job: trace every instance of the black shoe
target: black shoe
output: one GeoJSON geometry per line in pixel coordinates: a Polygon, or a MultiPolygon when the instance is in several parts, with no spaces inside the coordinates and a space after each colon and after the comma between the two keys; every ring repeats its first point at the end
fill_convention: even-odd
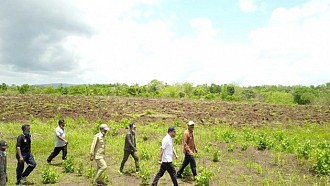
{"type": "Polygon", "coordinates": [[[182,175],[178,174],[177,173],[176,177],[181,179],[182,177],[182,175]]]}

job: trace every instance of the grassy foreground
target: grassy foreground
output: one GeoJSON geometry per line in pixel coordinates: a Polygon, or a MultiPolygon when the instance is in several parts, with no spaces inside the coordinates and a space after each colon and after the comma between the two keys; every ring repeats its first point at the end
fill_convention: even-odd
{"type": "MultiPolygon", "coordinates": [[[[303,125],[285,125],[253,127],[235,128],[228,125],[200,125],[196,121],[195,138],[199,152],[196,156],[197,168],[199,175],[194,182],[189,171],[185,171],[186,177],[179,180],[179,185],[302,185],[330,185],[330,125],[307,124],[303,125]]],[[[129,120],[125,118],[119,122],[99,120],[91,123],[82,118],[77,119],[65,118],[67,137],[69,142],[68,149],[69,160],[62,162],[60,153],[53,161],[53,165],[47,165],[46,159],[54,148],[54,130],[57,125],[58,117],[45,121],[33,118],[27,123],[31,125],[32,141],[32,152],[37,163],[37,167],[28,178],[36,185],[42,185],[47,182],[52,182],[56,185],[92,185],[92,178],[95,173],[95,163],[89,161],[88,155],[93,136],[98,130],[98,125],[105,121],[112,129],[107,136],[106,158],[108,168],[103,178],[110,185],[150,185],[159,168],[157,163],[160,144],[170,124],[177,127],[177,136],[175,140],[175,147],[180,157],[174,163],[177,170],[181,164],[183,159],[181,147],[181,136],[187,125],[179,122],[169,123],[156,122],[152,123],[137,123],[137,138],[138,154],[140,159],[141,171],[140,175],[135,173],[134,160],[130,157],[124,168],[125,175],[119,175],[117,171],[123,156],[124,137],[127,131],[129,120]]],[[[16,174],[15,146],[17,137],[21,132],[21,123],[9,122],[0,124],[0,130],[9,146],[7,150],[8,160],[8,169],[9,185],[14,185],[16,174]]],[[[158,185],[173,185],[167,172],[160,181],[158,185]]]]}

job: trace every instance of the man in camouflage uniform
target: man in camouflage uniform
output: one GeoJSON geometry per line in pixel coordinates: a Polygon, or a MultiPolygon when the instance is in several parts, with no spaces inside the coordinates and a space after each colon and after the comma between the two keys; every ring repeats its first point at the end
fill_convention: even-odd
{"type": "Polygon", "coordinates": [[[3,140],[1,140],[0,143],[0,186],[5,186],[8,180],[6,171],[7,165],[7,160],[5,151],[7,147],[7,143],[3,140]]]}

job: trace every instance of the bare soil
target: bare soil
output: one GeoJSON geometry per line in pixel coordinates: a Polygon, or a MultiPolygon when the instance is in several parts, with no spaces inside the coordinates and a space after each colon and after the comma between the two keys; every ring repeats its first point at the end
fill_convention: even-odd
{"type": "Polygon", "coordinates": [[[64,117],[69,117],[74,118],[83,117],[89,121],[94,121],[98,119],[105,121],[113,120],[118,121],[124,118],[128,118],[136,122],[142,123],[146,123],[158,121],[170,122],[177,121],[185,122],[188,120],[193,120],[202,124],[219,124],[226,123],[235,126],[273,124],[302,124],[309,123],[322,124],[330,122],[330,107],[322,106],[304,106],[298,105],[294,106],[280,105],[274,105],[259,103],[240,103],[234,102],[212,101],[189,100],[183,99],[162,99],[140,98],[113,97],[69,96],[39,95],[0,95],[0,121],[28,121],[32,116],[41,119],[49,119],[58,114],[64,117]]]}

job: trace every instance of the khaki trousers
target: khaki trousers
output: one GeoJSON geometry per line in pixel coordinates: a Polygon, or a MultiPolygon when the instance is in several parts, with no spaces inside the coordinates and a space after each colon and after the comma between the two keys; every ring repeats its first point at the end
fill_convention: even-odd
{"type": "Polygon", "coordinates": [[[106,162],[105,162],[104,158],[100,158],[102,159],[95,159],[95,160],[97,164],[97,170],[95,178],[95,182],[100,181],[101,181],[101,177],[102,173],[106,170],[107,166],[106,162]]]}

